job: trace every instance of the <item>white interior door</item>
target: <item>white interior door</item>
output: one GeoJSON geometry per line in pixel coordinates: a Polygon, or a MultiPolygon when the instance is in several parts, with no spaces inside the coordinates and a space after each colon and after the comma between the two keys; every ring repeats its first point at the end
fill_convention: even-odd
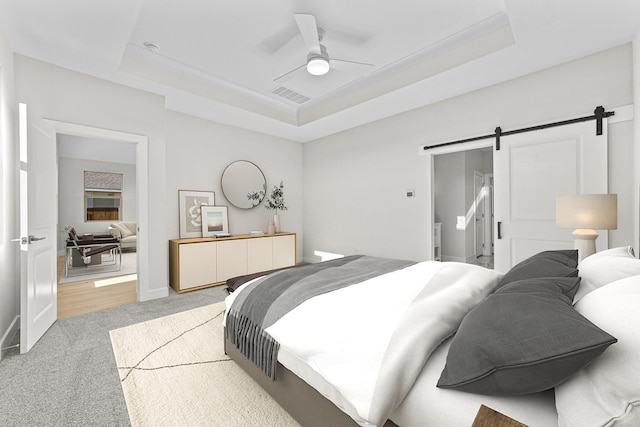
{"type": "MultiPolygon", "coordinates": [[[[501,150],[494,151],[494,203],[496,227],[495,234],[495,270],[504,272],[522,260],[540,251],[559,249],[571,249],[574,245],[570,229],[561,229],[555,226],[555,198],[559,195],[607,193],[607,127],[604,119],[602,135],[596,136],[596,121],[590,121],[501,137],[501,150]]],[[[608,245],[607,232],[602,232],[596,244],[604,249],[608,245]]]]}
{"type": "Polygon", "coordinates": [[[478,171],[474,170],[474,192],[475,198],[474,223],[475,245],[475,257],[477,258],[483,255],[484,251],[483,249],[485,245],[484,226],[484,219],[486,196],[485,198],[486,193],[484,190],[484,174],[478,171]]]}
{"type": "Polygon", "coordinates": [[[493,202],[494,198],[493,191],[493,173],[484,174],[485,192],[484,226],[484,230],[485,242],[483,254],[486,256],[492,256],[494,253],[493,229],[494,219],[494,213],[493,202]]]}
{"type": "Polygon", "coordinates": [[[57,225],[57,194],[56,147],[55,134],[42,119],[37,119],[30,114],[25,104],[19,104],[20,158],[20,188],[21,306],[20,329],[20,353],[27,353],[55,321],[57,317],[56,233],[57,225]]]}

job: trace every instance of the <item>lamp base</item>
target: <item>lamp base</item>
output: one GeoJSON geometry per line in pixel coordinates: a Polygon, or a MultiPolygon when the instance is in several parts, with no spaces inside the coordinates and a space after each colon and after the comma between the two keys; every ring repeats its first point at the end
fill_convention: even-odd
{"type": "Polygon", "coordinates": [[[572,234],[574,237],[574,248],[578,250],[578,262],[580,262],[587,257],[595,253],[596,252],[595,241],[599,234],[595,230],[589,229],[575,229],[572,234]]]}

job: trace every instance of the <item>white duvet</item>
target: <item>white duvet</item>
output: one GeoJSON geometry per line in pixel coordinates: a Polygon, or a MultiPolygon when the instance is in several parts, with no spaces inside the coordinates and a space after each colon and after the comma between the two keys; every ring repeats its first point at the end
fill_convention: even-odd
{"type": "MultiPolygon", "coordinates": [[[[426,261],[338,290],[308,299],[265,330],[280,343],[278,361],[319,391],[362,426],[381,426],[400,403],[415,381],[429,355],[447,337],[454,333],[466,313],[495,289],[502,274],[481,267],[468,264],[426,261]]],[[[244,285],[225,300],[228,308],[244,285]]]]}

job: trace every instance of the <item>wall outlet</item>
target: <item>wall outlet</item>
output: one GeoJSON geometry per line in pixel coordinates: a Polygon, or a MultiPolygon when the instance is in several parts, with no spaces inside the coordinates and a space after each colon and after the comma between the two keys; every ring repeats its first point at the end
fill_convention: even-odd
{"type": "Polygon", "coordinates": [[[415,191],[412,189],[408,189],[410,190],[406,190],[406,197],[409,198],[414,198],[415,196],[415,191]]]}

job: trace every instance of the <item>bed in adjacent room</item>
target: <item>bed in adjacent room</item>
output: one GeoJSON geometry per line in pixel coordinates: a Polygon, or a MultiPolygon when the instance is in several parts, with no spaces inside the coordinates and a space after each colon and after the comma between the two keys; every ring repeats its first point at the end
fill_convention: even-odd
{"type": "Polygon", "coordinates": [[[640,306],[640,263],[626,247],[593,254],[578,266],[576,251],[547,251],[525,260],[504,275],[476,265],[430,261],[414,262],[364,256],[352,256],[251,277],[233,283],[234,290],[227,299],[225,346],[227,353],[304,426],[348,425],[357,426],[471,426],[482,404],[529,426],[577,426],[640,425],[640,368],[640,340],[628,326],[637,322],[636,308],[640,306]]]}

